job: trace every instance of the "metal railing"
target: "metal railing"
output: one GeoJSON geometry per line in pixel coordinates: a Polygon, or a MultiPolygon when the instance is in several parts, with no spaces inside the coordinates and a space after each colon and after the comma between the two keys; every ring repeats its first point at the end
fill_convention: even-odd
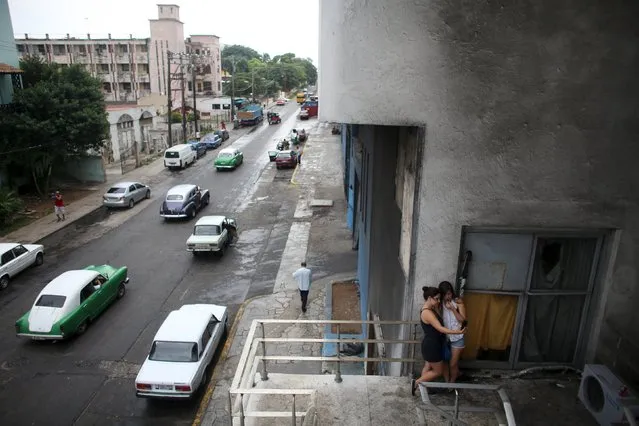
{"type": "MultiPolygon", "coordinates": [[[[269,319],[267,320],[253,320],[246,339],[233,380],[228,392],[228,406],[231,425],[235,424],[235,419],[239,419],[239,426],[245,426],[245,418],[291,418],[293,426],[297,424],[297,419],[305,420],[306,414],[312,414],[312,419],[307,419],[303,424],[316,425],[319,421],[313,406],[317,391],[313,389],[296,389],[256,388],[256,377],[258,370],[262,381],[268,381],[268,370],[267,366],[270,362],[285,361],[300,361],[325,362],[334,364],[335,382],[342,383],[341,363],[365,362],[412,363],[424,361],[415,357],[415,347],[422,342],[417,339],[417,321],[390,321],[370,320],[362,321],[316,320],[295,320],[269,319]],[[394,326],[413,325],[412,340],[356,338],[343,338],[340,327],[348,324],[364,326],[394,326]],[[410,344],[410,358],[397,358],[382,356],[356,356],[345,356],[341,354],[339,346],[343,343],[379,344],[410,344]],[[266,325],[286,325],[335,325],[337,338],[307,338],[267,337],[266,325]],[[303,344],[314,343],[337,343],[336,356],[268,355],[267,344],[275,343],[299,343],[303,344]],[[290,411],[251,411],[249,402],[252,395],[275,395],[291,397],[292,407],[290,411]],[[310,397],[309,406],[298,412],[299,397],[310,397]]],[[[462,388],[497,391],[502,399],[508,426],[515,426],[514,417],[505,391],[498,386],[480,385],[465,385],[441,383],[427,383],[428,387],[462,388]]],[[[443,412],[449,407],[438,407],[428,401],[423,408],[443,412]]],[[[461,407],[462,412],[471,409],[475,411],[494,412],[494,410],[481,407],[461,407]]],[[[456,420],[455,425],[465,425],[456,420]]]]}

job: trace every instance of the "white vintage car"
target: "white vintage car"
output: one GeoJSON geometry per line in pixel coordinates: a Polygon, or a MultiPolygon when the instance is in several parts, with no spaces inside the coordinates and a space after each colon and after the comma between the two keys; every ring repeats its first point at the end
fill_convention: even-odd
{"type": "Polygon", "coordinates": [[[224,251],[237,236],[237,225],[235,219],[219,216],[205,216],[201,218],[196,222],[192,235],[188,238],[186,243],[187,251],[191,252],[195,255],[200,252],[214,252],[222,256],[224,251]]]}
{"type": "Polygon", "coordinates": [[[32,244],[4,243],[0,243],[0,290],[7,288],[11,279],[27,268],[33,265],[37,266],[42,265],[44,258],[44,249],[43,245],[32,244]]]}
{"type": "Polygon", "coordinates": [[[216,350],[226,333],[228,316],[226,307],[210,304],[183,305],[179,310],[171,312],[160,327],[153,340],[149,355],[144,362],[135,380],[136,396],[155,398],[191,398],[206,381],[208,367],[212,361],[216,350]]]}

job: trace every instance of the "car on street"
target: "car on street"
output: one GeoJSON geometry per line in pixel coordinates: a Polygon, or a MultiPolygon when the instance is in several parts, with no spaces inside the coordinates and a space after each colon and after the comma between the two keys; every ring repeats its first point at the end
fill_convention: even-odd
{"type": "Polygon", "coordinates": [[[138,202],[144,199],[149,199],[151,196],[151,190],[149,186],[138,182],[130,182],[119,182],[110,187],[103,196],[103,205],[109,208],[113,208],[126,207],[131,208],[138,202]]]}
{"type": "Polygon", "coordinates": [[[196,153],[189,144],[179,144],[167,149],[164,154],[164,166],[170,169],[183,169],[196,162],[197,157],[196,153]]]}
{"type": "Polygon", "coordinates": [[[218,171],[224,169],[234,169],[243,163],[243,153],[236,148],[226,148],[220,151],[217,157],[214,162],[215,167],[218,171]]]}
{"type": "Polygon", "coordinates": [[[32,308],[15,322],[17,336],[29,338],[35,340],[61,340],[83,334],[91,323],[108,307],[117,299],[122,298],[126,292],[125,285],[129,282],[128,273],[128,268],[124,266],[118,268],[108,265],[90,265],[83,269],[64,272],[46,285],[36,298],[32,308]]]}
{"type": "Polygon", "coordinates": [[[212,304],[189,304],[169,313],[155,335],[148,355],[139,371],[135,380],[136,396],[150,398],[191,398],[206,382],[210,365],[217,349],[227,332],[228,313],[226,307],[212,304]]]}
{"type": "Polygon", "coordinates": [[[0,243],[0,290],[6,289],[13,278],[21,272],[33,265],[38,266],[42,265],[44,260],[44,246],[36,244],[1,243],[0,243]]]}
{"type": "Polygon", "coordinates": [[[209,133],[202,138],[201,141],[206,147],[208,149],[215,149],[219,147],[222,143],[223,142],[221,137],[220,136],[213,133],[209,133]]]}
{"type": "Polygon", "coordinates": [[[309,111],[306,109],[302,109],[299,115],[299,118],[302,120],[308,120],[309,118],[309,111]]]}
{"type": "Polygon", "coordinates": [[[186,242],[187,251],[191,252],[195,255],[202,252],[213,252],[221,256],[223,255],[225,250],[237,236],[237,225],[234,219],[219,215],[214,216],[204,216],[197,221],[194,227],[193,232],[186,242]]]}
{"type": "Polygon", "coordinates": [[[196,152],[196,158],[198,159],[206,155],[207,151],[207,147],[205,143],[195,140],[189,140],[187,143],[191,146],[192,150],[196,152]]]}
{"type": "Polygon", "coordinates": [[[216,130],[214,133],[215,135],[220,137],[222,141],[225,141],[229,139],[229,132],[226,130],[216,130]]]}
{"type": "Polygon", "coordinates": [[[298,160],[296,151],[292,150],[286,150],[278,152],[275,158],[276,166],[277,169],[288,168],[292,168],[296,167],[298,160]]]}
{"type": "Polygon", "coordinates": [[[284,106],[286,103],[287,102],[283,99],[281,98],[277,100],[276,103],[277,106],[284,106]]]}
{"type": "Polygon", "coordinates": [[[210,203],[210,192],[206,189],[201,189],[199,186],[191,184],[181,184],[173,187],[168,191],[162,204],[160,210],[160,216],[166,219],[175,218],[194,218],[197,212],[210,203]]]}

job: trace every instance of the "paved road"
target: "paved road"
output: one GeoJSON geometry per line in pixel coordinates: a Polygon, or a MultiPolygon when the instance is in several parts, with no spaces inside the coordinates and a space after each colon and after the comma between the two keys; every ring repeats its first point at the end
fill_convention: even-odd
{"type": "Polygon", "coordinates": [[[124,424],[189,425],[200,402],[156,402],[135,398],[132,380],[146,355],[153,336],[168,312],[185,303],[202,302],[229,305],[233,316],[244,298],[271,292],[298,196],[285,183],[275,179],[272,195],[254,194],[261,173],[268,164],[267,150],[272,148],[276,137],[284,136],[295,123],[296,104],[282,107],[283,125],[263,126],[233,143],[244,151],[245,163],[233,172],[215,172],[211,165],[216,151],[211,152],[190,169],[174,173],[165,181],[153,187],[154,197],[128,212],[118,212],[99,223],[66,232],[64,243],[49,247],[44,266],[24,272],[5,292],[0,293],[0,425],[103,425],[124,424]],[[131,280],[127,294],[94,323],[83,337],[66,342],[43,343],[20,340],[15,337],[14,322],[24,312],[29,309],[36,295],[47,282],[63,271],[101,263],[129,266],[131,280]],[[240,227],[240,241],[221,258],[194,257],[183,248],[194,222],[165,223],[158,215],[160,201],[167,188],[178,183],[193,183],[211,190],[211,204],[198,215],[219,213],[237,217],[240,227]],[[134,215],[125,222],[112,229],[105,224],[117,220],[118,215],[134,215]]]}

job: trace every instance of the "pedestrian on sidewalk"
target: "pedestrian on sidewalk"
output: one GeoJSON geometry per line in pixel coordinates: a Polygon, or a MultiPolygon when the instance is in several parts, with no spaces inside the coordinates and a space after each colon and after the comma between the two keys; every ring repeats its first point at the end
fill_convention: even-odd
{"type": "Polygon", "coordinates": [[[63,222],[65,219],[65,208],[64,201],[62,195],[60,191],[56,191],[54,197],[54,210],[58,220],[57,219],[58,222],[62,220],[63,222]]]}
{"type": "Polygon", "coordinates": [[[307,309],[308,296],[310,289],[312,277],[312,272],[307,266],[306,262],[303,261],[300,268],[293,273],[293,277],[297,282],[302,304],[302,312],[305,313],[307,309]]]}
{"type": "Polygon", "coordinates": [[[302,150],[298,144],[297,148],[297,152],[298,160],[297,158],[298,165],[302,166],[301,165],[301,160],[303,151],[302,150]]]}

